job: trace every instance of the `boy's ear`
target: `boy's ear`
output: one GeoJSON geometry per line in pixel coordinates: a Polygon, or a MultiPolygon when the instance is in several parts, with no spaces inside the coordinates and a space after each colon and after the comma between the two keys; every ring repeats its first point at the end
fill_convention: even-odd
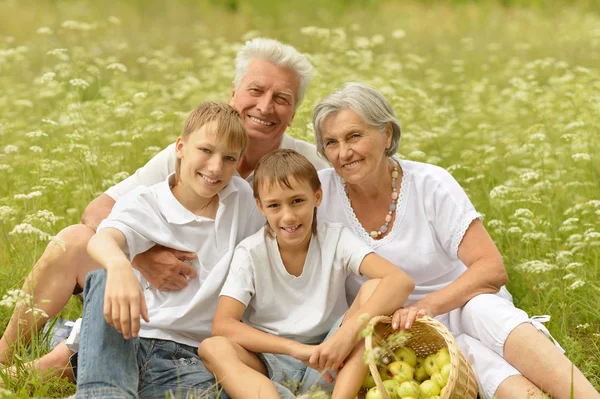
{"type": "Polygon", "coordinates": [[[322,200],[323,193],[322,188],[319,188],[315,193],[315,202],[316,200],[315,206],[317,207],[321,204],[322,200]]]}
{"type": "Polygon", "coordinates": [[[177,138],[175,146],[176,150],[176,155],[179,159],[183,158],[183,147],[184,145],[182,137],[181,136],[177,138]]]}
{"type": "Polygon", "coordinates": [[[236,108],[234,106],[234,98],[236,93],[235,86],[234,82],[232,82],[232,90],[230,99],[229,103],[232,107],[236,108]]]}
{"type": "Polygon", "coordinates": [[[255,201],[258,208],[262,215],[266,217],[264,210],[264,209],[261,202],[259,198],[255,198],[255,201]]]}

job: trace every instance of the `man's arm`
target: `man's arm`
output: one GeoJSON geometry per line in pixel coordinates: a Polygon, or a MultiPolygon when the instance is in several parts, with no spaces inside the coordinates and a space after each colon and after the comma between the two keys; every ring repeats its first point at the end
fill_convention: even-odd
{"type": "Polygon", "coordinates": [[[82,224],[84,224],[96,231],[97,228],[102,220],[106,219],[110,213],[116,201],[105,193],[101,194],[101,195],[90,202],[84,211],[81,220],[82,224]]]}

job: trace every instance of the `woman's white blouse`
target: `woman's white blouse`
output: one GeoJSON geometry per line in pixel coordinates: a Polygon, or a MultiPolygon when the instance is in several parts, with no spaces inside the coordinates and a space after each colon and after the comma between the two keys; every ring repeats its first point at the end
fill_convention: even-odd
{"type": "MultiPolygon", "coordinates": [[[[318,209],[318,217],[328,221],[342,223],[379,255],[400,267],[414,280],[416,286],[406,304],[414,303],[428,294],[437,291],[452,282],[466,270],[466,266],[458,258],[457,254],[459,245],[468,227],[474,219],[482,219],[457,181],[445,170],[437,166],[394,158],[400,165],[403,173],[395,220],[388,235],[379,240],[374,240],[358,221],[347,197],[340,179],[333,168],[319,171],[323,189],[323,200],[318,209]]],[[[349,301],[355,297],[365,278],[350,276],[347,281],[347,297],[349,301]]]]}

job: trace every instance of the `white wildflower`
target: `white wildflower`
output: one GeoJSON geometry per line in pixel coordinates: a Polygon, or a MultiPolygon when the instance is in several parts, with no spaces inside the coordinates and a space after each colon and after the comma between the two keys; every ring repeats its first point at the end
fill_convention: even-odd
{"type": "Polygon", "coordinates": [[[401,29],[397,29],[392,32],[392,37],[395,39],[401,39],[407,36],[405,31],[401,29]]]}
{"type": "Polygon", "coordinates": [[[4,152],[5,154],[9,154],[18,152],[19,148],[17,146],[9,144],[4,147],[4,152]]]}
{"type": "Polygon", "coordinates": [[[9,206],[0,206],[0,222],[9,222],[13,220],[16,214],[15,210],[9,206]]]}
{"type": "Polygon", "coordinates": [[[21,199],[30,199],[43,196],[41,191],[33,191],[27,194],[15,194],[13,198],[16,200],[21,199]]]}
{"type": "Polygon", "coordinates": [[[43,152],[43,149],[39,146],[33,146],[29,147],[29,149],[30,151],[35,153],[39,153],[43,152]]]}
{"type": "Polygon", "coordinates": [[[86,89],[85,88],[89,87],[89,83],[83,79],[75,78],[77,79],[73,79],[69,80],[69,84],[74,87],[82,88],[86,89]]]}
{"type": "Polygon", "coordinates": [[[519,176],[520,180],[524,182],[524,183],[528,183],[533,182],[539,180],[540,176],[539,174],[533,171],[530,171],[523,173],[519,176]]]}
{"type": "Polygon", "coordinates": [[[5,164],[0,164],[0,171],[11,171],[12,169],[11,165],[5,164]]]}
{"type": "Polygon", "coordinates": [[[114,16],[109,16],[107,20],[111,23],[115,25],[120,25],[121,23],[120,19],[118,17],[114,16]]]}
{"type": "Polygon", "coordinates": [[[526,208],[519,208],[513,213],[513,217],[518,218],[525,218],[532,219],[534,216],[533,212],[530,210],[526,208]]]}
{"type": "Polygon", "coordinates": [[[28,224],[32,224],[37,223],[44,225],[46,227],[50,227],[54,226],[57,221],[62,219],[62,217],[55,216],[51,211],[47,210],[40,210],[33,214],[27,215],[24,220],[24,223],[28,224]]]}
{"type": "Polygon", "coordinates": [[[564,276],[563,275],[563,280],[568,280],[573,279],[577,277],[577,275],[573,273],[570,273],[568,274],[564,276]]]}
{"type": "Polygon", "coordinates": [[[520,236],[523,232],[521,228],[516,226],[513,226],[506,230],[506,234],[516,236],[520,236]]]}
{"type": "Polygon", "coordinates": [[[26,223],[21,223],[23,224],[16,225],[13,229],[8,235],[30,235],[35,236],[39,239],[44,241],[51,240],[52,236],[35,227],[30,224],[26,223]]]}
{"type": "Polygon", "coordinates": [[[545,273],[556,269],[558,267],[556,265],[541,261],[537,260],[532,260],[534,261],[529,261],[516,266],[516,269],[526,272],[536,274],[545,273]]]}
{"type": "Polygon", "coordinates": [[[42,131],[34,131],[26,133],[26,136],[31,138],[48,137],[48,135],[42,131]]]}
{"type": "Polygon", "coordinates": [[[125,73],[128,69],[127,68],[124,64],[118,63],[110,63],[106,68],[106,69],[116,71],[125,73]]]}
{"type": "Polygon", "coordinates": [[[575,162],[584,161],[590,161],[591,159],[591,158],[590,154],[586,153],[575,153],[577,154],[573,154],[571,157],[575,162]]]}
{"type": "Polygon", "coordinates": [[[575,281],[567,288],[570,290],[575,290],[584,286],[585,284],[586,283],[582,280],[580,279],[575,281]]]}
{"type": "Polygon", "coordinates": [[[511,192],[511,188],[504,185],[500,185],[495,187],[491,190],[489,194],[490,198],[495,199],[503,199],[507,197],[511,192]]]}

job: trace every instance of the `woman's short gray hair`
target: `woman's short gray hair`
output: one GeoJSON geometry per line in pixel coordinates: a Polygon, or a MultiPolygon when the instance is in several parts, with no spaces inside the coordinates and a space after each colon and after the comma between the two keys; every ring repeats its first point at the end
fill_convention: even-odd
{"type": "Polygon", "coordinates": [[[236,58],[236,74],[234,80],[234,87],[237,92],[243,78],[247,73],[251,61],[255,59],[262,59],[280,67],[290,69],[295,72],[298,77],[299,83],[298,89],[295,100],[295,110],[302,104],[306,89],[312,79],[313,67],[305,55],[302,54],[292,46],[284,44],[274,39],[260,38],[256,38],[246,42],[244,46],[238,51],[236,58]]]}
{"type": "Polygon", "coordinates": [[[327,117],[331,114],[336,113],[345,108],[349,108],[362,118],[364,122],[380,131],[383,134],[390,123],[392,130],[392,137],[391,144],[386,150],[386,156],[392,156],[397,153],[401,135],[401,127],[390,104],[384,96],[378,91],[372,87],[362,83],[351,82],[346,84],[340,89],[336,91],[321,101],[315,108],[313,112],[313,123],[316,143],[318,152],[325,157],[322,137],[323,135],[323,125],[327,117]]]}

